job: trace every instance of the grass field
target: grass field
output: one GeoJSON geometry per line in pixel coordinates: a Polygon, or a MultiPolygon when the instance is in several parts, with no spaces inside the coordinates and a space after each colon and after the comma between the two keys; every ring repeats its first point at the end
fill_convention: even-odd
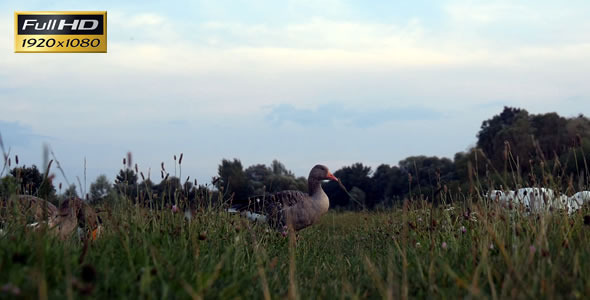
{"type": "Polygon", "coordinates": [[[498,299],[515,298],[582,298],[590,293],[590,277],[586,276],[590,268],[590,218],[587,207],[571,216],[560,212],[544,215],[530,215],[476,202],[470,211],[459,206],[453,209],[435,208],[411,202],[405,209],[401,207],[379,212],[331,212],[324,216],[319,224],[287,237],[266,230],[266,226],[249,223],[238,216],[214,209],[201,209],[190,222],[181,214],[166,210],[149,211],[129,204],[121,204],[104,212],[104,232],[96,241],[84,244],[74,237],[63,242],[43,230],[26,232],[23,221],[15,220],[0,239],[0,298],[68,299],[89,296],[93,298],[167,299],[200,298],[242,299],[285,298],[315,299],[348,298],[432,298],[455,299],[466,297],[498,299]]]}

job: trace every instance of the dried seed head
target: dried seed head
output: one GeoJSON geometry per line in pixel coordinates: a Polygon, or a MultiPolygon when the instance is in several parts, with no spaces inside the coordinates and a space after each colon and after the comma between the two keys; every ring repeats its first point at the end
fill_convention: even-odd
{"type": "Polygon", "coordinates": [[[179,159],[179,164],[183,163],[182,162],[183,157],[183,153],[181,153],[179,159]]]}
{"type": "Polygon", "coordinates": [[[60,181],[59,186],[59,187],[60,192],[62,188],[62,184],[60,181]]]}
{"type": "Polygon", "coordinates": [[[173,157],[175,162],[177,158],[175,154],[173,157]]]}
{"type": "Polygon", "coordinates": [[[127,159],[128,167],[131,168],[132,162],[132,154],[133,153],[129,152],[127,154],[127,159]]]}
{"type": "Polygon", "coordinates": [[[164,173],[165,172],[161,171],[161,176],[162,180],[164,177],[164,173]]]}
{"type": "Polygon", "coordinates": [[[18,155],[15,155],[15,162],[17,166],[19,164],[19,160],[18,155]]]}
{"type": "Polygon", "coordinates": [[[140,172],[140,174],[142,178],[143,181],[145,181],[145,178],[143,172],[140,172]]]}
{"type": "Polygon", "coordinates": [[[123,158],[123,165],[126,165],[126,160],[127,162],[126,158],[123,158]]]}
{"type": "Polygon", "coordinates": [[[137,162],[134,167],[135,168],[135,172],[138,173],[138,167],[137,162]]]}
{"type": "Polygon", "coordinates": [[[161,162],[161,170],[164,171],[165,171],[164,162],[161,162]]]}

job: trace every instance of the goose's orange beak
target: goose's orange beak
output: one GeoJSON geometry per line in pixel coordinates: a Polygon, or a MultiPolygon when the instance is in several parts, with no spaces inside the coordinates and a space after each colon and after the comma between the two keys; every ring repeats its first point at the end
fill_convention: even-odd
{"type": "Polygon", "coordinates": [[[327,177],[326,178],[330,180],[337,181],[339,181],[339,179],[332,174],[332,173],[328,171],[327,177]]]}

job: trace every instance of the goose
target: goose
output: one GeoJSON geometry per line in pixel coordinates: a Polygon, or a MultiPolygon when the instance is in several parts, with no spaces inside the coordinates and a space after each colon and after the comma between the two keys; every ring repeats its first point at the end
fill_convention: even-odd
{"type": "Polygon", "coordinates": [[[67,238],[76,230],[78,237],[82,240],[96,240],[102,231],[101,219],[97,214],[94,209],[81,199],[77,197],[72,197],[62,202],[59,208],[56,220],[57,227],[56,225],[57,234],[63,239],[67,238]]]}
{"type": "Polygon", "coordinates": [[[321,184],[323,180],[340,181],[328,169],[326,166],[317,164],[310,171],[308,178],[308,193],[294,190],[287,190],[248,199],[248,203],[235,204],[227,211],[241,214],[251,220],[265,222],[275,229],[285,234],[290,225],[296,231],[303,229],[317,222],[321,216],[327,212],[329,208],[329,198],[323,190],[321,184]]]}
{"type": "MultiPolygon", "coordinates": [[[[33,216],[34,222],[27,224],[27,227],[37,231],[42,225],[47,225],[49,232],[56,235],[62,239],[66,239],[76,230],[79,238],[83,240],[87,239],[96,240],[102,231],[101,220],[92,207],[79,198],[75,197],[69,198],[62,202],[59,208],[44,199],[28,195],[20,195],[14,203],[17,212],[24,217],[33,216]]],[[[3,232],[4,236],[7,233],[3,232]]]]}
{"type": "Polygon", "coordinates": [[[33,220],[33,223],[28,224],[28,227],[37,227],[42,223],[46,223],[52,226],[57,216],[57,212],[58,210],[55,205],[41,198],[29,195],[17,195],[2,204],[7,211],[16,213],[19,217],[23,218],[29,222],[33,220]]]}

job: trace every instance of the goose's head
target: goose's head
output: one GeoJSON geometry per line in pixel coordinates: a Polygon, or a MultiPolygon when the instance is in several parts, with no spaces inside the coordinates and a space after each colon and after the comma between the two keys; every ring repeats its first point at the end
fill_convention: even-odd
{"type": "Polygon", "coordinates": [[[317,164],[311,170],[309,175],[309,179],[324,180],[329,180],[338,181],[338,178],[333,175],[328,169],[326,166],[317,164]]]}

